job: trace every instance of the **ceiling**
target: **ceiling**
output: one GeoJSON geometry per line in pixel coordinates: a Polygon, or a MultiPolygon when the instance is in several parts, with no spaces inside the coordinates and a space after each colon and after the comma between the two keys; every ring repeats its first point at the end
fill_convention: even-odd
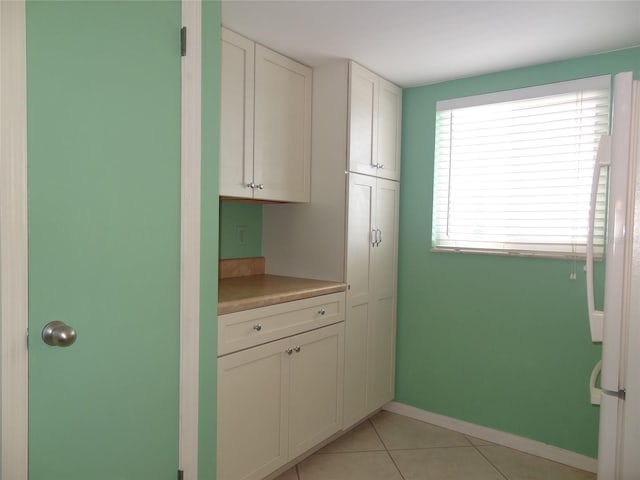
{"type": "Polygon", "coordinates": [[[465,1],[389,0],[323,1],[305,0],[271,1],[230,0],[222,2],[222,23],[226,27],[310,66],[317,66],[337,58],[350,58],[402,87],[421,85],[636,46],[640,45],[640,1],[465,1]]]}

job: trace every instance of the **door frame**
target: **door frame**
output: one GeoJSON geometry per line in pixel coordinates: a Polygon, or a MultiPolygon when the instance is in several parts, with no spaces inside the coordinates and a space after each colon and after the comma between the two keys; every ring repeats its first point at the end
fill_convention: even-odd
{"type": "Polygon", "coordinates": [[[2,394],[0,400],[0,480],[27,480],[27,434],[28,366],[27,347],[28,309],[27,256],[27,135],[26,112],[26,41],[25,0],[0,1],[0,269],[0,387],[2,394]]]}
{"type": "MultiPolygon", "coordinates": [[[[27,348],[28,310],[27,152],[26,31],[25,0],[15,0],[8,2],[0,1],[0,175],[0,392],[0,480],[28,480],[28,352],[27,348]]],[[[201,0],[182,1],[182,25],[187,26],[189,34],[189,54],[181,59],[181,187],[180,306],[179,450],[178,455],[179,468],[184,471],[184,480],[196,480],[198,461],[198,409],[200,294],[200,222],[201,110],[201,0]]]]}
{"type": "Polygon", "coordinates": [[[200,326],[201,199],[202,61],[202,0],[182,0],[182,25],[187,28],[187,54],[181,59],[181,221],[180,258],[180,353],[179,396],[179,469],[184,472],[183,480],[198,480],[198,423],[199,395],[199,348],[200,326]]]}

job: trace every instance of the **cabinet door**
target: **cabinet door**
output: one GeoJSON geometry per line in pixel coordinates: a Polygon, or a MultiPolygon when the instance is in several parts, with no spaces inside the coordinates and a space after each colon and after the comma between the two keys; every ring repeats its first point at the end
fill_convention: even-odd
{"type": "Polygon", "coordinates": [[[347,282],[349,286],[347,293],[347,309],[345,327],[345,368],[344,427],[351,426],[367,414],[366,390],[367,380],[367,349],[369,326],[373,301],[372,252],[375,201],[376,181],[374,177],[350,173],[349,178],[347,233],[347,282]]]}
{"type": "Polygon", "coordinates": [[[288,460],[288,384],[290,373],[290,358],[285,352],[289,346],[289,338],[218,358],[218,480],[258,480],[263,478],[288,460]]]}
{"type": "Polygon", "coordinates": [[[367,342],[367,411],[371,412],[393,399],[395,378],[396,298],[398,220],[399,214],[399,182],[377,179],[375,225],[379,230],[378,245],[372,249],[372,282],[373,286],[367,342]]]}
{"type": "Polygon", "coordinates": [[[383,79],[379,79],[379,96],[378,111],[377,162],[380,166],[377,173],[377,176],[394,180],[400,180],[401,132],[402,102],[402,89],[383,79]]]}
{"type": "Polygon", "coordinates": [[[342,426],[344,331],[343,322],[292,337],[291,346],[294,352],[291,357],[289,437],[289,454],[291,459],[301,454],[339,430],[342,426]]]}
{"type": "Polygon", "coordinates": [[[255,59],[255,81],[254,182],[260,186],[255,192],[254,197],[268,200],[306,202],[310,201],[310,170],[312,69],[257,44],[256,44],[255,59]]]}
{"type": "Polygon", "coordinates": [[[252,198],[253,190],[248,186],[253,180],[253,131],[254,43],[249,40],[222,27],[221,58],[221,111],[220,134],[220,195],[252,198]]]}
{"type": "Polygon", "coordinates": [[[377,116],[378,104],[377,83],[379,77],[351,61],[349,75],[349,147],[348,170],[354,172],[375,175],[377,171],[376,162],[378,145],[376,139],[378,124],[377,116]]]}

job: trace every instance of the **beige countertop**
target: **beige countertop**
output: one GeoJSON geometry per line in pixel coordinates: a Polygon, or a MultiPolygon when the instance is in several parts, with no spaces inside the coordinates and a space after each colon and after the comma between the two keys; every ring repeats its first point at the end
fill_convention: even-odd
{"type": "Polygon", "coordinates": [[[346,284],[342,283],[301,278],[280,276],[264,274],[252,275],[219,279],[218,314],[224,314],[312,297],[339,292],[346,290],[346,284]]]}

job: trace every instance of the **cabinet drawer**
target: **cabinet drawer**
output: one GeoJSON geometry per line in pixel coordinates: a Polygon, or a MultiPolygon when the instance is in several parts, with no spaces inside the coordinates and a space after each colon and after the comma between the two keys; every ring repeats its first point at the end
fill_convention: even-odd
{"type": "Polygon", "coordinates": [[[317,328],[344,320],[345,316],[345,294],[341,292],[264,307],[218,316],[218,352],[219,356],[317,328]]]}

